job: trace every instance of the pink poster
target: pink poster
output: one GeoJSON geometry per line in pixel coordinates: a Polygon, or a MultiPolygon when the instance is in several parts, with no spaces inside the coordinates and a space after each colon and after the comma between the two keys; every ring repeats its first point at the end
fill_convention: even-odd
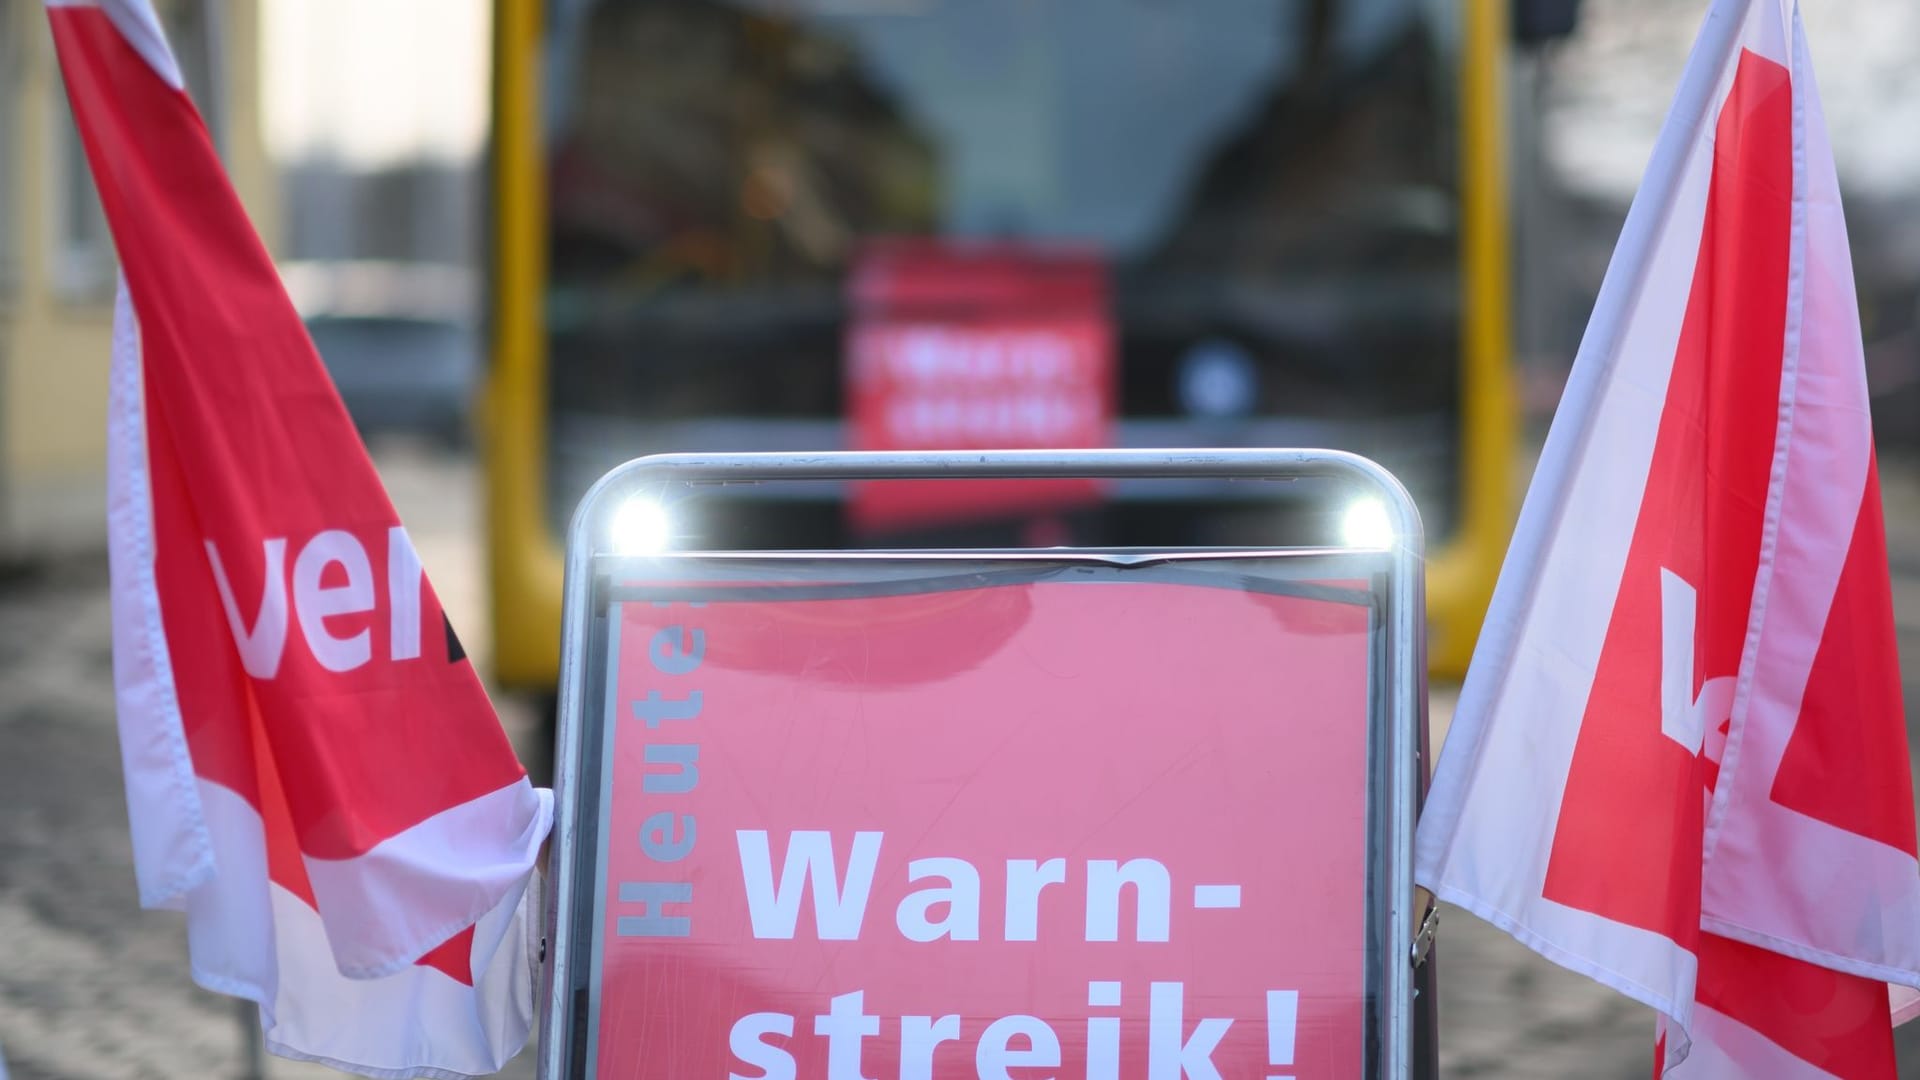
{"type": "MultiPolygon", "coordinates": [[[[1104,267],[1087,253],[1000,247],[951,247],[931,241],[872,244],[850,282],[855,315],[848,331],[846,373],[850,448],[867,450],[1064,449],[1107,446],[1111,443],[1118,381],[1104,267]]],[[[855,527],[866,531],[911,528],[1069,508],[1097,503],[1103,487],[1091,479],[1019,480],[931,480],[855,483],[849,510],[855,527]]]]}
{"type": "Polygon", "coordinates": [[[887,596],[737,599],[617,605],[597,959],[589,1005],[589,1076],[622,1078],[1298,1077],[1361,1077],[1365,1036],[1369,609],[1361,592],[1294,595],[1110,577],[1103,581],[1053,580],[887,596]]]}

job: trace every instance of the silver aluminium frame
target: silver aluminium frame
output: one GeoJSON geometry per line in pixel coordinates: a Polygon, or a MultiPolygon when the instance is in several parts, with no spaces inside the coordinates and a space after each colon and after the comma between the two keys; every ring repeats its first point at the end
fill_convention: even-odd
{"type": "MultiPolygon", "coordinates": [[[[1386,841],[1376,854],[1387,908],[1378,976],[1381,999],[1377,1075],[1388,1080],[1412,1080],[1433,1070],[1432,1045],[1416,1045],[1416,938],[1420,919],[1411,864],[1414,829],[1428,770],[1424,532],[1418,510],[1404,486],[1382,465],[1337,449],[1229,449],[1169,450],[1099,449],[1061,451],[992,451],[661,454],[629,460],[601,477],[579,502],[568,528],[554,769],[556,812],[545,885],[545,960],[536,992],[540,1002],[538,1075],[545,1080],[563,1080],[568,1034],[558,1023],[568,1013],[576,944],[560,928],[572,926],[580,859],[593,854],[578,851],[579,815],[574,796],[581,779],[580,745],[589,697],[587,654],[594,616],[594,562],[612,508],[631,492],[661,485],[924,479],[1079,479],[1340,480],[1381,499],[1393,524],[1384,619],[1389,742],[1386,841]]],[[[819,555],[861,555],[856,549],[819,555]]]]}

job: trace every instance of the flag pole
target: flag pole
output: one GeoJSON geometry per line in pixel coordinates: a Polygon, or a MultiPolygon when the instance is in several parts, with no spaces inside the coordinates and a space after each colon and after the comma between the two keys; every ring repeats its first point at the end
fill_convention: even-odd
{"type": "Polygon", "coordinates": [[[265,1080],[264,1044],[260,1024],[257,1004],[247,998],[240,998],[235,1000],[235,1008],[240,1027],[243,1051],[242,1056],[241,1080],[265,1080]]]}

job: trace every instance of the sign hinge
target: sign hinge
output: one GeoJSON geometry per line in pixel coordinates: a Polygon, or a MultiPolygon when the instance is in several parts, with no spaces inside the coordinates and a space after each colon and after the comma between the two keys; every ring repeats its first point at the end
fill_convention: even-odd
{"type": "Polygon", "coordinates": [[[1412,967],[1417,969],[1425,962],[1431,950],[1435,935],[1439,911],[1437,902],[1430,902],[1425,915],[1412,943],[1410,959],[1412,967]]]}

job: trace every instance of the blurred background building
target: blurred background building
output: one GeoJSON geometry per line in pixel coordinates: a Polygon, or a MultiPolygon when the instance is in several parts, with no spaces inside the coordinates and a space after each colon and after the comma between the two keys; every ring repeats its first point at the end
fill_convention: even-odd
{"type": "MultiPolygon", "coordinates": [[[[111,242],[60,82],[42,6],[22,0],[0,0],[0,562],[74,548],[98,548],[104,541],[106,379],[116,266],[111,242]]],[[[158,0],[194,98],[203,111],[243,200],[266,237],[274,236],[278,184],[267,154],[259,108],[261,78],[258,0],[158,0]]]]}
{"type": "MultiPolygon", "coordinates": [[[[1542,120],[1535,132],[1514,144],[1516,247],[1515,346],[1532,379],[1534,411],[1549,410],[1576,347],[1628,204],[1641,176],[1707,5],[1666,0],[1585,0],[1578,32],[1565,43],[1517,60],[1515,98],[1534,103],[1542,120]]],[[[1803,3],[1800,8],[1834,149],[1852,246],[1877,430],[1882,445],[1913,446],[1920,437],[1920,141],[1911,134],[1920,131],[1920,6],[1906,0],[1853,0],[1845,4],[1803,3]]]]}
{"type": "MultiPolygon", "coordinates": [[[[354,414],[369,431],[415,430],[457,447],[466,441],[485,350],[477,315],[488,212],[481,175],[488,128],[493,4],[472,0],[159,0],[184,68],[257,225],[274,251],[354,414]]],[[[104,437],[104,374],[113,277],[113,253],[58,84],[38,4],[10,0],[0,7],[0,372],[0,556],[99,539],[104,437]]],[[[1515,53],[1510,74],[1514,122],[1508,125],[1513,268],[1512,343],[1535,420],[1549,413],[1704,7],[1657,0],[1586,0],[1570,40],[1515,53]]],[[[1877,413],[1885,441],[1920,440],[1920,312],[1920,143],[1901,135],[1920,129],[1920,72],[1911,43],[1920,39],[1920,7],[1905,0],[1860,0],[1844,5],[1810,5],[1805,12],[1847,199],[1877,413]]]]}
{"type": "Polygon", "coordinates": [[[448,446],[464,445],[481,349],[475,317],[476,273],[484,227],[477,168],[487,129],[490,5],[479,0],[267,0],[261,45],[273,78],[263,87],[268,142],[277,164],[284,208],[280,254],[284,275],[350,411],[368,435],[398,431],[424,434],[448,446]]]}
{"type": "MultiPolygon", "coordinates": [[[[451,442],[463,440],[479,348],[472,335],[473,275],[479,232],[475,194],[486,119],[487,5],[479,0],[409,0],[401,5],[350,0],[155,0],[190,87],[259,232],[282,263],[290,287],[354,411],[371,428],[419,428],[451,442]]],[[[0,0],[0,564],[104,545],[105,406],[116,261],[66,99],[39,0],[0,0]]]]}

